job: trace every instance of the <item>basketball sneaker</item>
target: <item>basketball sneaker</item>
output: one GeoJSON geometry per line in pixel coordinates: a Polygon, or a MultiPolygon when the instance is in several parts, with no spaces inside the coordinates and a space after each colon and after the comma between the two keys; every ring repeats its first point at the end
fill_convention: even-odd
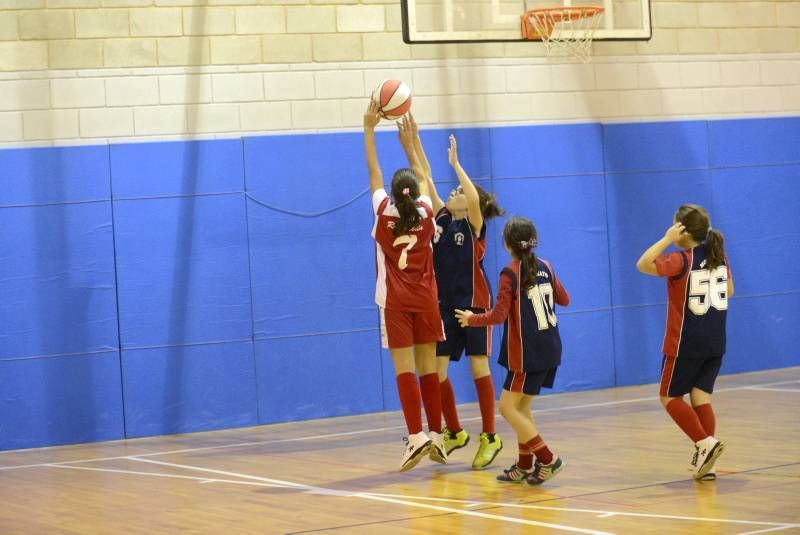
{"type": "Polygon", "coordinates": [[[440,433],[430,432],[431,443],[429,451],[429,456],[431,460],[441,464],[447,464],[447,453],[445,447],[444,435],[440,433]]]}
{"type": "Polygon", "coordinates": [[[536,460],[535,462],[533,471],[528,475],[527,480],[528,484],[533,485],[538,485],[550,479],[560,472],[564,468],[566,463],[559,457],[556,456],[549,464],[544,464],[536,460]]]}
{"type": "Polygon", "coordinates": [[[444,439],[445,450],[448,456],[453,451],[464,447],[469,443],[470,437],[468,433],[464,429],[454,432],[445,427],[442,432],[444,439]]]}
{"type": "Polygon", "coordinates": [[[472,464],[472,469],[481,469],[491,464],[497,455],[503,448],[503,444],[501,439],[498,434],[482,432],[480,435],[480,445],[472,464]]]}
{"type": "Polygon", "coordinates": [[[697,480],[702,480],[708,473],[712,471],[715,462],[722,453],[726,444],[710,436],[696,443],[698,449],[697,458],[695,465],[695,469],[693,477],[697,480]]]}
{"type": "Polygon", "coordinates": [[[404,438],[406,444],[406,448],[403,455],[400,470],[402,472],[409,470],[418,464],[421,459],[427,454],[431,446],[431,439],[423,432],[416,433],[404,438]]]}
{"type": "MultiPolygon", "coordinates": [[[[694,448],[695,450],[693,454],[687,470],[691,472],[696,472],[696,466],[699,453],[699,449],[695,444],[694,448]]],[[[701,481],[712,481],[716,480],[716,474],[714,468],[713,468],[703,476],[697,480],[701,481]]]]}
{"type": "Polygon", "coordinates": [[[525,481],[530,474],[530,472],[520,468],[519,468],[515,462],[509,469],[504,469],[502,474],[501,474],[496,477],[497,481],[505,483],[521,483],[525,481]]]}

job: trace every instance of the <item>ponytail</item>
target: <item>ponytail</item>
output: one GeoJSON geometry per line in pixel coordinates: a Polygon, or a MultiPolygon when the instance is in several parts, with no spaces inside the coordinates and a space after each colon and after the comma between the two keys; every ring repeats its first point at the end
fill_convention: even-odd
{"type": "Polygon", "coordinates": [[[486,191],[475,183],[475,187],[479,196],[479,202],[482,216],[486,221],[493,218],[502,215],[506,212],[498,205],[495,194],[486,192],[486,191]]]}
{"type": "Polygon", "coordinates": [[[526,290],[535,285],[538,272],[538,259],[533,251],[538,244],[537,232],[533,223],[524,217],[514,216],[506,223],[503,234],[505,243],[512,252],[514,257],[520,259],[520,280],[521,290],[526,290]]]}
{"type": "Polygon", "coordinates": [[[712,271],[725,263],[724,238],[721,232],[715,229],[709,228],[707,236],[705,240],[705,249],[708,269],[712,271]]]}
{"type": "Polygon", "coordinates": [[[723,235],[717,230],[712,228],[709,215],[705,209],[701,206],[693,204],[686,204],[679,207],[675,215],[675,220],[681,222],[685,228],[685,232],[689,234],[696,243],[703,243],[706,255],[706,264],[709,270],[713,270],[725,263],[724,240],[723,235]]]}
{"type": "Polygon", "coordinates": [[[408,234],[419,222],[421,218],[417,208],[415,200],[408,194],[401,194],[401,196],[394,201],[399,214],[399,220],[397,224],[393,229],[393,233],[396,237],[404,234],[408,234]]]}
{"type": "Polygon", "coordinates": [[[530,250],[528,254],[524,254],[521,258],[520,274],[521,282],[521,288],[525,290],[535,285],[538,272],[538,260],[533,250],[530,250]]]}
{"type": "Polygon", "coordinates": [[[420,196],[419,185],[417,178],[411,169],[403,168],[395,172],[392,181],[391,187],[393,200],[399,214],[399,220],[393,229],[393,233],[396,237],[404,234],[408,234],[413,228],[419,224],[421,217],[418,211],[416,203],[416,199],[420,196]]]}

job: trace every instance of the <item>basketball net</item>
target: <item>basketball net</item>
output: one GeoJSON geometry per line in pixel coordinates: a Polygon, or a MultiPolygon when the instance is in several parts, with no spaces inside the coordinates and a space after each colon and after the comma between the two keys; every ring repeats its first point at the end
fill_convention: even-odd
{"type": "Polygon", "coordinates": [[[599,25],[604,8],[597,6],[564,6],[560,7],[532,9],[521,16],[522,38],[530,40],[542,40],[548,57],[574,57],[586,63],[591,60],[591,45],[596,31],[599,25]]]}

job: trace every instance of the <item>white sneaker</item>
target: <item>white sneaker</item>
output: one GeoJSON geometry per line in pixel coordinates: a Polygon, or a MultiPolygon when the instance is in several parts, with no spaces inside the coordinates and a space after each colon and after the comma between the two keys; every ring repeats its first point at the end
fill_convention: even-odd
{"type": "Polygon", "coordinates": [[[444,441],[444,435],[440,433],[430,432],[431,444],[429,454],[430,459],[441,464],[447,464],[447,454],[444,441]]]}
{"type": "Polygon", "coordinates": [[[712,472],[715,462],[724,450],[725,444],[713,437],[708,437],[696,443],[698,450],[694,474],[695,480],[704,480],[709,472],[712,472]]]}
{"type": "Polygon", "coordinates": [[[693,451],[691,459],[687,467],[687,471],[694,473],[696,470],[697,461],[699,453],[699,449],[697,445],[694,445],[694,451],[693,451]]]}
{"type": "Polygon", "coordinates": [[[418,464],[421,459],[427,454],[431,446],[431,440],[423,431],[416,434],[410,435],[404,439],[407,445],[403,455],[400,470],[401,472],[409,470],[418,464]]]}

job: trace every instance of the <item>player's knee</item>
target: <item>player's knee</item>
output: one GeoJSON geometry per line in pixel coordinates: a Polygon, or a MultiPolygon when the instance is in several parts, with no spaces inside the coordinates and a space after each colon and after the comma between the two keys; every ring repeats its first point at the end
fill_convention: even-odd
{"type": "Polygon", "coordinates": [[[661,396],[660,399],[661,403],[664,408],[666,408],[670,401],[677,398],[665,396],[661,396]]]}

